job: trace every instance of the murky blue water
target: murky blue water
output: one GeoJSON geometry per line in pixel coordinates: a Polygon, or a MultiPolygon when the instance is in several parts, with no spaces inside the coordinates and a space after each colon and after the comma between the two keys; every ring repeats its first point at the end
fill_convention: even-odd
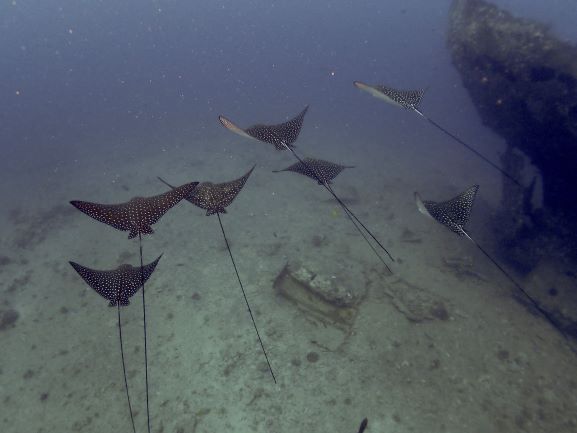
{"type": "MultiPolygon", "coordinates": [[[[216,220],[184,202],[162,218],[157,231],[144,245],[146,263],[165,253],[147,288],[151,422],[153,432],[355,432],[364,417],[369,417],[368,432],[575,431],[574,356],[547,323],[510,296],[515,287],[473,247],[417,213],[412,196],[417,189],[436,201],[447,199],[473,184],[482,184],[470,230],[490,250],[496,241],[485,221],[499,209],[502,180],[498,173],[414,114],[373,99],[353,86],[354,80],[403,88],[428,88],[421,110],[497,162],[506,143],[484,127],[452,63],[446,42],[450,1],[189,1],[13,1],[0,3],[0,168],[1,190],[0,311],[0,431],[13,433],[132,431],[118,349],[116,313],[75,274],[68,259],[96,269],[111,269],[125,262],[139,265],[138,243],[78,212],[67,203],[72,199],[116,203],[165,192],[158,175],[177,185],[191,181],[222,182],[238,178],[254,164],[258,166],[223,221],[279,384],[271,382],[216,220]],[[398,258],[389,277],[334,200],[314,183],[291,173],[272,174],[295,160],[267,145],[231,134],[217,120],[223,114],[242,126],[282,123],[310,104],[296,148],[300,154],[354,166],[334,180],[334,188],[398,258]],[[281,296],[273,285],[286,263],[303,266],[359,297],[352,325],[337,330],[281,296]],[[434,307],[432,316],[413,321],[407,312],[414,305],[434,307]]],[[[136,431],[147,431],[144,393],[141,303],[135,299],[123,320],[136,431]]],[[[497,4],[519,16],[544,22],[562,39],[577,42],[577,9],[571,0],[544,2],[501,0],[497,4]]],[[[545,269],[527,277],[526,284],[556,284],[557,276],[545,269]]]]}

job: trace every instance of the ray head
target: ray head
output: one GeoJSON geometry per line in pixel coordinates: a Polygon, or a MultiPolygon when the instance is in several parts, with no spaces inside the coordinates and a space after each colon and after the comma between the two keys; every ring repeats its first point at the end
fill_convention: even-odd
{"type": "Polygon", "coordinates": [[[411,90],[401,90],[382,85],[371,85],[363,83],[359,81],[354,81],[353,83],[357,88],[366,92],[377,98],[382,100],[388,103],[405,109],[418,110],[425,92],[425,89],[411,90]]]}
{"type": "Polygon", "coordinates": [[[237,134],[243,137],[251,139],[255,139],[255,138],[246,133],[244,130],[225,117],[221,115],[219,115],[219,120],[220,122],[224,127],[232,132],[237,134]]]}
{"type": "Polygon", "coordinates": [[[415,191],[414,196],[415,202],[420,213],[430,218],[434,219],[432,215],[430,214],[421,197],[419,193],[415,191]]]}

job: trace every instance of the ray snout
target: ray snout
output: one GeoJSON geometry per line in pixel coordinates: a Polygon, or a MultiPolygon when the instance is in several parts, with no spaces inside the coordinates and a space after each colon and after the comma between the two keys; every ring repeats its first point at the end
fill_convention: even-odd
{"type": "Polygon", "coordinates": [[[254,138],[248,134],[241,128],[228,119],[221,115],[219,115],[219,120],[222,125],[229,130],[237,134],[247,138],[254,138]]]}
{"type": "Polygon", "coordinates": [[[353,81],[354,86],[361,90],[368,91],[369,93],[372,88],[371,86],[362,82],[358,81],[353,81]]]}
{"type": "Polygon", "coordinates": [[[427,216],[432,218],[432,216],[427,209],[420,196],[418,192],[415,192],[414,195],[415,202],[420,213],[427,216]]]}

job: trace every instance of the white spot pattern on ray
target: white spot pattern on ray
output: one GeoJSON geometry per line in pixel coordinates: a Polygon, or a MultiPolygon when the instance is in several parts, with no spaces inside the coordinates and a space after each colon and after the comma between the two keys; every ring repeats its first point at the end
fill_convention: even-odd
{"type": "Polygon", "coordinates": [[[151,234],[154,232],[151,226],[157,222],[167,211],[183,199],[191,195],[198,184],[197,182],[193,182],[175,188],[165,193],[147,198],[140,197],[136,197],[125,203],[108,205],[81,201],[71,201],[70,203],[85,214],[97,220],[122,231],[129,231],[129,239],[133,238],[139,234],[151,234]]]}
{"type": "Polygon", "coordinates": [[[290,147],[297,139],[302,127],[304,117],[308,109],[307,105],[297,116],[287,122],[275,125],[254,125],[244,130],[245,133],[258,140],[264,142],[274,145],[277,150],[286,150],[285,145],[290,147]]]}
{"type": "Polygon", "coordinates": [[[370,94],[375,97],[383,100],[394,105],[407,109],[419,110],[418,109],[426,90],[401,90],[382,85],[371,85],[358,81],[354,81],[353,84],[358,88],[370,94]]]}
{"type": "Polygon", "coordinates": [[[273,172],[290,171],[304,175],[315,180],[320,184],[324,182],[330,184],[332,180],[346,168],[353,168],[353,166],[348,166],[342,165],[319,159],[309,158],[303,158],[303,162],[298,162],[284,169],[273,172]]]}
{"type": "Polygon", "coordinates": [[[189,201],[195,205],[207,211],[206,216],[218,213],[226,213],[226,207],[230,205],[244,186],[255,167],[254,165],[244,176],[232,181],[216,184],[209,182],[204,182],[199,185],[187,199],[189,201]]]}
{"type": "Polygon", "coordinates": [[[377,90],[397,104],[406,109],[418,109],[424,95],[424,90],[400,90],[389,87],[381,85],[372,86],[377,90]]]}
{"type": "Polygon", "coordinates": [[[147,281],[155,269],[161,257],[160,255],[156,260],[142,267],[142,282],[141,279],[141,271],[140,267],[134,267],[128,264],[124,264],[113,270],[103,271],[91,269],[78,264],[74,262],[70,262],[71,266],[75,269],[88,285],[104,298],[110,301],[109,306],[115,306],[119,303],[120,306],[124,306],[129,305],[129,298],[133,296],[139,289],[143,283],[147,281]]]}
{"type": "Polygon", "coordinates": [[[469,219],[471,211],[479,186],[480,185],[473,185],[465,191],[454,198],[444,202],[423,201],[425,208],[433,218],[462,237],[465,233],[464,229],[469,219]]]}

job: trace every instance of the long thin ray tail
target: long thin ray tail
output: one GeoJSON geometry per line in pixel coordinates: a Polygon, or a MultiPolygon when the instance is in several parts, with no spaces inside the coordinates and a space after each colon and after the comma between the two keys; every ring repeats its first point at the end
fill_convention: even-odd
{"type": "MultiPolygon", "coordinates": [[[[359,232],[361,232],[359,227],[354,223],[353,218],[389,257],[391,261],[395,261],[391,254],[389,252],[376,237],[366,226],[348,207],[336,194],[326,182],[322,181],[320,177],[312,166],[304,161],[293,149],[285,144],[285,147],[292,152],[292,153],[299,162],[307,167],[314,175],[317,181],[322,184],[325,188],[330,193],[343,209],[347,215],[351,220],[359,232]]],[[[365,236],[363,237],[376,253],[376,251],[365,236]]],[[[382,259],[378,253],[377,255],[382,262],[382,259]]],[[[391,272],[390,268],[386,265],[387,269],[391,272]]]]}
{"type": "MultiPolygon", "coordinates": [[[[366,235],[355,220],[356,216],[350,212],[347,206],[341,205],[342,208],[345,213],[354,226],[377,257],[385,267],[388,271],[388,272],[392,274],[392,271],[381,255],[369,240],[366,235]]],[[[332,187],[324,182],[323,181],[323,185],[327,188],[332,191],[332,187]]],[[[388,252],[385,248],[385,251],[388,255],[388,252]]],[[[393,260],[389,253],[389,257],[393,260]]],[[[367,233],[371,234],[370,233],[367,229],[367,233]]]]}
{"type": "Polygon", "coordinates": [[[524,186],[515,178],[478,151],[457,136],[450,132],[433,120],[424,114],[417,108],[413,108],[414,111],[438,129],[465,147],[470,151],[490,165],[497,170],[503,175],[516,184],[520,187],[524,186]]]}
{"type": "Polygon", "coordinates": [[[175,186],[174,186],[170,184],[160,177],[157,176],[157,180],[158,179],[163,183],[169,187],[173,189],[175,189],[175,186]]]}
{"type": "Polygon", "coordinates": [[[147,330],[146,311],[145,294],[144,271],[143,262],[142,241],[142,237],[139,231],[139,240],[140,262],[141,286],[142,290],[143,312],[143,320],[144,342],[145,371],[146,404],[147,416],[147,425],[148,433],[151,431],[150,426],[149,394],[149,386],[147,344],[147,330]]]}
{"type": "Polygon", "coordinates": [[[123,345],[122,328],[121,322],[120,307],[120,303],[118,299],[117,301],[118,322],[119,336],[120,348],[122,364],[124,380],[127,399],[130,415],[133,433],[136,433],[133,413],[129,391],[127,378],[125,361],[123,345]]]}
{"type": "Polygon", "coordinates": [[[471,237],[462,229],[463,234],[492,262],[510,281],[526,298],[535,308],[566,340],[570,349],[577,354],[576,349],[571,345],[569,337],[547,311],[541,307],[537,300],[530,295],[497,261],[471,237]]]}
{"type": "Polygon", "coordinates": [[[244,288],[243,284],[240,277],[227,237],[221,220],[220,213],[216,212],[220,226],[230,258],[234,268],[244,299],[252,321],[258,339],[262,350],[266,360],[269,370],[275,384],[277,383],[275,376],[262,340],[255,321],[254,316],[250,307],[244,288]]]}
{"type": "Polygon", "coordinates": [[[333,196],[346,212],[348,212],[356,221],[369,235],[377,244],[388,256],[394,263],[395,260],[391,254],[382,244],[375,236],[357,216],[348,207],[332,190],[329,186],[323,183],[326,189],[330,191],[333,196]]]}
{"type": "Polygon", "coordinates": [[[361,423],[359,428],[358,433],[363,433],[365,430],[368,424],[368,419],[366,418],[364,418],[361,423]]]}

